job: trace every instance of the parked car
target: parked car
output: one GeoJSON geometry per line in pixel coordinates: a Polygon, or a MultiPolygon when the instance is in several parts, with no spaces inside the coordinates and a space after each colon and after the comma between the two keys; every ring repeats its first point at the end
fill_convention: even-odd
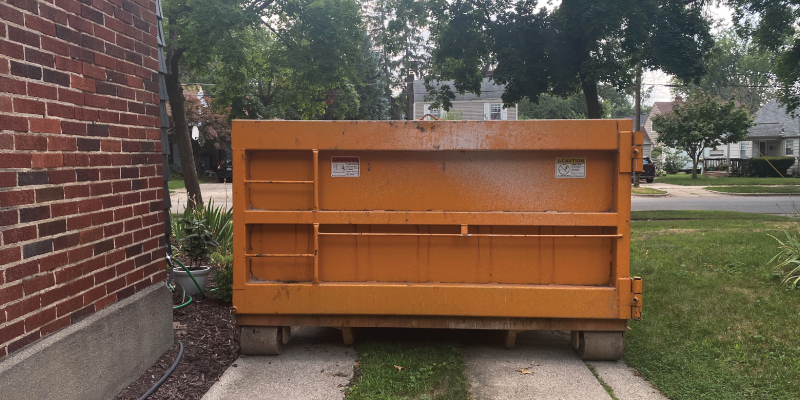
{"type": "Polygon", "coordinates": [[[216,174],[218,179],[220,183],[228,182],[232,182],[232,159],[226,159],[221,161],[217,169],[216,174]]]}
{"type": "Polygon", "coordinates": [[[639,175],[639,179],[645,179],[647,183],[652,183],[654,179],[655,175],[655,165],[649,157],[643,157],[643,171],[639,175]]]}

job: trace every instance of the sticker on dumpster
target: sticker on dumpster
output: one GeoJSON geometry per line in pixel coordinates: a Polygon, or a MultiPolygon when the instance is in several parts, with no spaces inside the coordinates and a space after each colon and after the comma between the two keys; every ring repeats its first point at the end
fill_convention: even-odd
{"type": "Polygon", "coordinates": [[[359,167],[360,161],[359,157],[345,156],[335,156],[331,158],[331,177],[359,177],[360,173],[360,169],[359,167]]]}
{"type": "Polygon", "coordinates": [[[586,157],[556,157],[556,178],[586,178],[586,157]]]}

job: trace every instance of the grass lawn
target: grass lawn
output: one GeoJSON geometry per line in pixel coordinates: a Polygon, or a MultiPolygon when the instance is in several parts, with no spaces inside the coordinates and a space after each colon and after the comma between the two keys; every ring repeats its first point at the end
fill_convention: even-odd
{"type": "Polygon", "coordinates": [[[663,194],[668,193],[665,191],[651,188],[641,187],[638,188],[632,187],[632,193],[635,194],[651,195],[654,194],[663,194]]]}
{"type": "Polygon", "coordinates": [[[779,279],[765,263],[777,252],[777,242],[767,234],[783,235],[783,229],[793,229],[795,219],[778,216],[721,212],[637,212],[633,214],[631,251],[632,273],[644,279],[644,321],[630,321],[625,352],[625,360],[670,399],[730,399],[753,398],[783,399],[800,398],[800,323],[800,291],[779,286],[779,279]]]}
{"type": "MultiPolygon", "coordinates": [[[[183,179],[179,177],[180,178],[173,178],[168,182],[168,186],[171,193],[177,189],[185,189],[185,183],[183,179]]],[[[204,176],[200,175],[202,176],[198,176],[199,183],[203,184],[204,183],[212,182],[216,182],[218,178],[212,177],[204,176]]]]}
{"type": "Polygon", "coordinates": [[[730,193],[782,193],[791,194],[800,193],[800,186],[787,186],[782,186],[741,186],[707,187],[705,189],[721,192],[730,193]]]}
{"type": "Polygon", "coordinates": [[[697,179],[692,179],[691,174],[679,173],[678,174],[655,178],[655,182],[688,186],[707,186],[730,185],[800,185],[800,179],[796,178],[769,178],[747,177],[728,177],[712,178],[702,175],[698,175],[697,179]]]}
{"type": "Polygon", "coordinates": [[[460,400],[469,398],[469,385],[464,372],[464,363],[461,352],[456,343],[415,341],[411,339],[399,337],[396,341],[385,337],[369,339],[357,345],[358,356],[356,377],[346,396],[346,400],[398,399],[460,400]]]}

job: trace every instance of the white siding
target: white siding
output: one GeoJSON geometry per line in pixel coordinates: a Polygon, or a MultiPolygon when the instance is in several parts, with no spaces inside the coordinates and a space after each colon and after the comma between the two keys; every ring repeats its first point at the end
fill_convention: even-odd
{"type": "MultiPolygon", "coordinates": [[[[485,108],[485,103],[502,103],[499,100],[495,101],[475,100],[473,101],[453,101],[453,106],[449,112],[452,115],[459,115],[459,119],[468,120],[485,120],[484,116],[485,108]]],[[[414,120],[421,118],[424,114],[425,107],[431,103],[415,102],[414,107],[414,120]]],[[[515,104],[503,110],[503,114],[507,116],[507,120],[517,120],[517,108],[515,104]]]]}
{"type": "Polygon", "coordinates": [[[648,132],[648,135],[654,144],[658,143],[658,133],[654,131],[652,126],[653,124],[653,119],[656,115],[660,115],[660,112],[656,106],[654,105],[651,109],[650,113],[648,115],[644,125],[644,129],[648,132]]]}

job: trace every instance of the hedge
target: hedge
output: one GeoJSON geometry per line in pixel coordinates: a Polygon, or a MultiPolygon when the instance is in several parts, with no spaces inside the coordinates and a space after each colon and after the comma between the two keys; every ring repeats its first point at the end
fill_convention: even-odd
{"type": "Polygon", "coordinates": [[[783,157],[755,157],[750,159],[749,161],[751,169],[756,176],[761,177],[777,177],[782,175],[786,176],[786,172],[795,162],[795,158],[790,156],[783,157]],[[780,175],[778,173],[780,170],[780,175]]]}

